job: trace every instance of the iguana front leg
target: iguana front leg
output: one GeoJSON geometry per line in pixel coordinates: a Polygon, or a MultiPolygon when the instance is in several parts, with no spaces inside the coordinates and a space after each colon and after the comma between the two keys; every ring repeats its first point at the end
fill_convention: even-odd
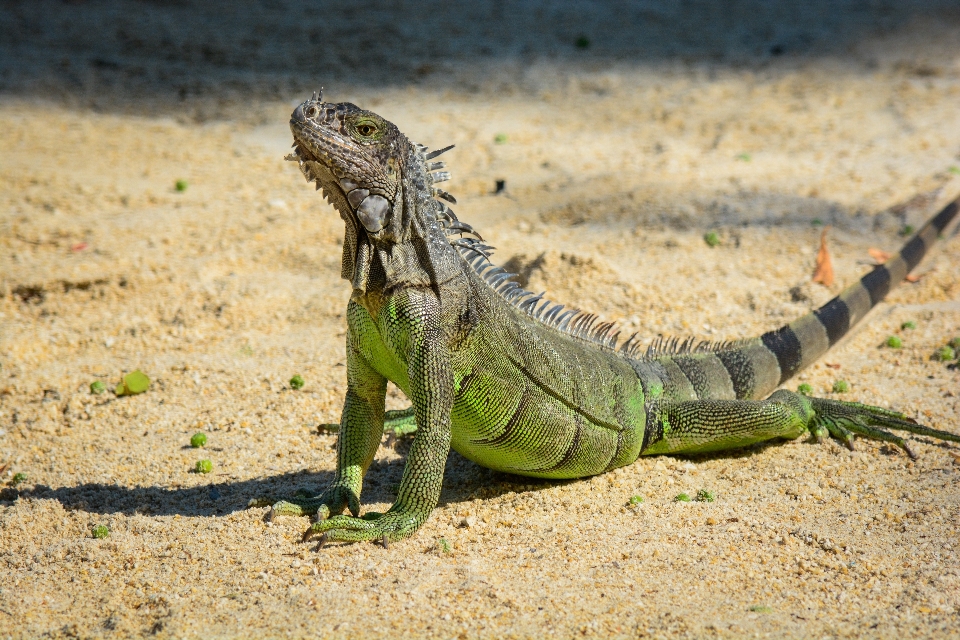
{"type": "Polygon", "coordinates": [[[904,440],[887,429],[899,430],[960,443],[960,435],[919,425],[900,413],[864,404],[809,397],[781,389],[763,401],[719,400],[665,402],[650,412],[648,429],[653,429],[644,455],[667,453],[696,453],[732,449],[775,438],[796,438],[808,432],[819,441],[829,435],[840,440],[852,449],[855,436],[889,442],[901,448],[912,458],[916,457],[904,440]]]}
{"type": "MultiPolygon", "coordinates": [[[[454,392],[454,378],[449,356],[439,325],[438,314],[426,312],[425,316],[411,322],[407,354],[409,387],[417,428],[406,462],[396,501],[385,514],[366,514],[363,518],[339,516],[315,523],[305,534],[305,538],[312,534],[323,534],[322,541],[349,541],[380,540],[390,542],[409,537],[423,524],[439,501],[444,468],[450,449],[450,418],[454,392]]],[[[382,421],[376,427],[382,432],[382,421]]]]}
{"type": "Polygon", "coordinates": [[[333,482],[321,495],[313,497],[296,497],[273,504],[270,519],[277,515],[306,515],[317,514],[320,520],[342,513],[346,507],[354,515],[359,515],[363,478],[381,442],[383,431],[386,378],[376,371],[357,349],[352,333],[348,330],[347,341],[347,363],[348,385],[340,425],[337,447],[337,470],[333,482]]]}

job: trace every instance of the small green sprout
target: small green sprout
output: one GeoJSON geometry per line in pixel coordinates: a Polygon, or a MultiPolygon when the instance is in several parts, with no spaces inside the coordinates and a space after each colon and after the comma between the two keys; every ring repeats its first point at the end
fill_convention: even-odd
{"type": "Polygon", "coordinates": [[[114,392],[118,396],[133,395],[142,393],[148,390],[150,383],[150,379],[138,369],[124,376],[122,380],[116,387],[114,392]]]}
{"type": "Polygon", "coordinates": [[[948,343],[948,347],[949,346],[956,350],[960,350],[960,336],[952,338],[948,343]]]}
{"type": "Polygon", "coordinates": [[[849,391],[849,384],[844,380],[840,379],[835,381],[833,385],[832,389],[834,393],[845,393],[849,391]]]}
{"type": "Polygon", "coordinates": [[[710,231],[703,236],[705,242],[710,248],[715,247],[719,245],[721,241],[718,234],[714,231],[710,231]]]}
{"type": "Polygon", "coordinates": [[[449,542],[444,538],[440,538],[438,541],[438,546],[442,553],[447,554],[452,553],[452,548],[449,542]]]}
{"type": "Polygon", "coordinates": [[[910,321],[906,321],[901,324],[901,329],[904,330],[915,330],[917,326],[915,322],[911,320],[910,321]]]}
{"type": "Polygon", "coordinates": [[[92,534],[95,539],[101,539],[105,538],[109,536],[110,532],[107,526],[100,524],[93,527],[92,534]]]}
{"type": "Polygon", "coordinates": [[[886,346],[893,349],[898,349],[902,348],[902,341],[900,337],[896,336],[889,336],[885,342],[886,346]]]}
{"type": "Polygon", "coordinates": [[[960,175],[960,167],[956,166],[951,166],[948,168],[948,172],[949,172],[956,175],[960,175]]]}
{"type": "Polygon", "coordinates": [[[11,478],[10,484],[15,487],[25,482],[28,478],[27,474],[22,472],[18,472],[11,478]]]}
{"type": "Polygon", "coordinates": [[[89,386],[91,394],[99,395],[104,393],[106,391],[106,387],[102,381],[97,380],[92,382],[91,382],[89,386]]]}
{"type": "Polygon", "coordinates": [[[642,504],[644,501],[643,497],[639,495],[633,495],[629,500],[629,506],[636,506],[642,504]]]}
{"type": "Polygon", "coordinates": [[[700,489],[695,498],[695,502],[714,502],[716,497],[715,493],[705,489],[700,489]]]}
{"type": "Polygon", "coordinates": [[[506,144],[508,140],[508,136],[503,133],[499,133],[494,136],[494,143],[499,145],[506,144]]]}
{"type": "Polygon", "coordinates": [[[204,447],[207,441],[207,438],[205,434],[201,432],[197,432],[191,437],[190,442],[191,447],[196,448],[204,447]]]}
{"type": "Polygon", "coordinates": [[[913,234],[915,230],[913,226],[908,224],[903,226],[899,232],[900,236],[909,236],[913,234]]]}
{"type": "Polygon", "coordinates": [[[175,188],[177,192],[185,192],[188,187],[188,181],[180,179],[175,182],[175,188]]]}
{"type": "Polygon", "coordinates": [[[583,34],[576,39],[575,43],[576,47],[582,49],[588,49],[591,43],[588,37],[583,34]]]}
{"type": "Polygon", "coordinates": [[[813,393],[813,389],[811,385],[807,383],[801,383],[797,388],[797,392],[805,396],[809,396],[813,393]]]}
{"type": "Polygon", "coordinates": [[[304,380],[300,374],[296,374],[290,379],[289,383],[292,389],[297,390],[303,388],[304,384],[304,380]]]}
{"type": "Polygon", "coordinates": [[[943,346],[936,351],[934,355],[934,359],[944,362],[956,359],[957,355],[955,350],[949,346],[943,346]]]}
{"type": "Polygon", "coordinates": [[[206,474],[211,472],[213,466],[211,461],[207,459],[201,459],[196,462],[195,470],[198,473],[206,474]]]}
{"type": "Polygon", "coordinates": [[[764,605],[754,605],[749,608],[750,612],[759,613],[771,613],[774,611],[771,607],[764,605]]]}
{"type": "Polygon", "coordinates": [[[751,154],[747,153],[741,153],[735,156],[735,160],[746,162],[750,162],[752,158],[751,154]]]}
{"type": "Polygon", "coordinates": [[[815,218],[811,220],[811,225],[814,226],[821,226],[824,224],[821,218],[815,218]]]}
{"type": "Polygon", "coordinates": [[[684,493],[680,493],[673,498],[674,502],[690,502],[691,500],[690,496],[688,494],[684,493]]]}

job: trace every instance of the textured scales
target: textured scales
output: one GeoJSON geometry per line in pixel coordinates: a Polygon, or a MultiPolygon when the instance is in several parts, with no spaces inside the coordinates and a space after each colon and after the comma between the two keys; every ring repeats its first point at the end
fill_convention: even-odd
{"type": "Polygon", "coordinates": [[[639,455],[732,449],[775,438],[795,438],[807,433],[820,440],[832,435],[851,447],[855,435],[890,442],[913,454],[894,429],[960,443],[959,435],[918,425],[899,413],[865,405],[808,397],[776,388],[835,344],[914,267],[958,212],[958,198],[927,223],[894,258],[879,266],[818,310],[757,338],[725,343],[661,340],[642,351],[634,335],[621,342],[614,325],[583,311],[565,308],[519,286],[510,274],[490,261],[492,249],[446,205],[456,199],[434,185],[450,177],[436,158],[451,147],[432,152],[408,140],[396,127],[379,116],[348,103],[325,103],[316,95],[296,108],[290,121],[295,143],[290,158],[338,211],[346,224],[341,273],[354,287],[347,311],[347,391],[339,430],[337,471],[333,483],[319,495],[275,503],[270,514],[317,514],[318,520],[304,535],[323,534],[322,540],[399,540],[415,532],[437,504],[449,448],[491,469],[541,478],[580,478],[632,463],[639,455]],[[412,400],[412,409],[385,415],[390,427],[416,430],[394,505],[384,514],[359,514],[363,477],[380,443],[385,423],[384,398],[388,379],[412,400]]]}

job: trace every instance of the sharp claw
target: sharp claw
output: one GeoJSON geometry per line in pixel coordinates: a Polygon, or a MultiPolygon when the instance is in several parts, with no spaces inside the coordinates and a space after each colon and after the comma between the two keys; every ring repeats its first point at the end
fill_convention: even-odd
{"type": "Polygon", "coordinates": [[[851,451],[855,451],[855,448],[853,439],[851,438],[852,439],[845,440],[846,447],[851,451]]]}
{"type": "Polygon", "coordinates": [[[388,549],[389,547],[389,543],[387,534],[384,534],[381,541],[384,549],[388,549]]]}
{"type": "Polygon", "coordinates": [[[918,459],[918,457],[906,443],[904,441],[901,446],[913,461],[918,459]]]}
{"type": "Polygon", "coordinates": [[[314,528],[310,527],[304,533],[301,539],[301,542],[307,542],[312,535],[313,533],[313,529],[314,528]]]}
{"type": "Polygon", "coordinates": [[[318,551],[322,549],[328,541],[328,537],[326,533],[325,533],[319,538],[317,546],[315,550],[318,551]]]}
{"type": "Polygon", "coordinates": [[[272,505],[269,511],[266,516],[266,521],[269,522],[274,522],[275,518],[275,510],[272,505]]]}

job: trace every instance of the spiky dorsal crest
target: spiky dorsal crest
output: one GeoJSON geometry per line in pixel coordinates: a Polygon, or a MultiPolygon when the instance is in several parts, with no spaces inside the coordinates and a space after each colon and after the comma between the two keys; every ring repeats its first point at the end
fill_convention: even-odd
{"type": "Polygon", "coordinates": [[[636,344],[629,356],[634,357],[641,357],[647,359],[653,359],[665,356],[683,355],[703,353],[714,353],[738,349],[750,343],[753,339],[742,339],[722,341],[711,341],[690,337],[683,338],[658,336],[644,351],[636,344]]]}
{"type": "Polygon", "coordinates": [[[613,322],[600,322],[597,315],[575,309],[566,309],[565,305],[552,302],[544,297],[544,293],[536,294],[521,287],[514,279],[516,275],[492,263],[490,259],[494,248],[478,240],[460,237],[451,241],[452,244],[475,272],[498,294],[511,304],[542,323],[575,337],[593,342],[605,348],[616,350],[620,333],[613,322]]]}
{"type": "Polygon", "coordinates": [[[733,341],[715,342],[699,340],[692,337],[682,338],[658,336],[648,347],[643,348],[637,332],[632,334],[618,346],[621,332],[613,322],[601,322],[597,315],[576,309],[568,309],[563,305],[544,298],[545,293],[536,294],[521,287],[514,279],[518,275],[507,271],[490,260],[495,247],[485,244],[479,233],[470,225],[459,220],[447,202],[455,204],[456,200],[452,195],[432,185],[450,178],[450,172],[438,170],[445,168],[444,162],[426,162],[453,148],[454,144],[432,152],[422,145],[417,145],[426,165],[431,184],[431,191],[437,205],[437,220],[452,245],[491,289],[509,303],[538,321],[574,337],[585,340],[634,360],[651,360],[659,357],[723,351],[739,348],[747,341],[733,341]],[[464,233],[475,238],[464,238],[464,233]]]}

